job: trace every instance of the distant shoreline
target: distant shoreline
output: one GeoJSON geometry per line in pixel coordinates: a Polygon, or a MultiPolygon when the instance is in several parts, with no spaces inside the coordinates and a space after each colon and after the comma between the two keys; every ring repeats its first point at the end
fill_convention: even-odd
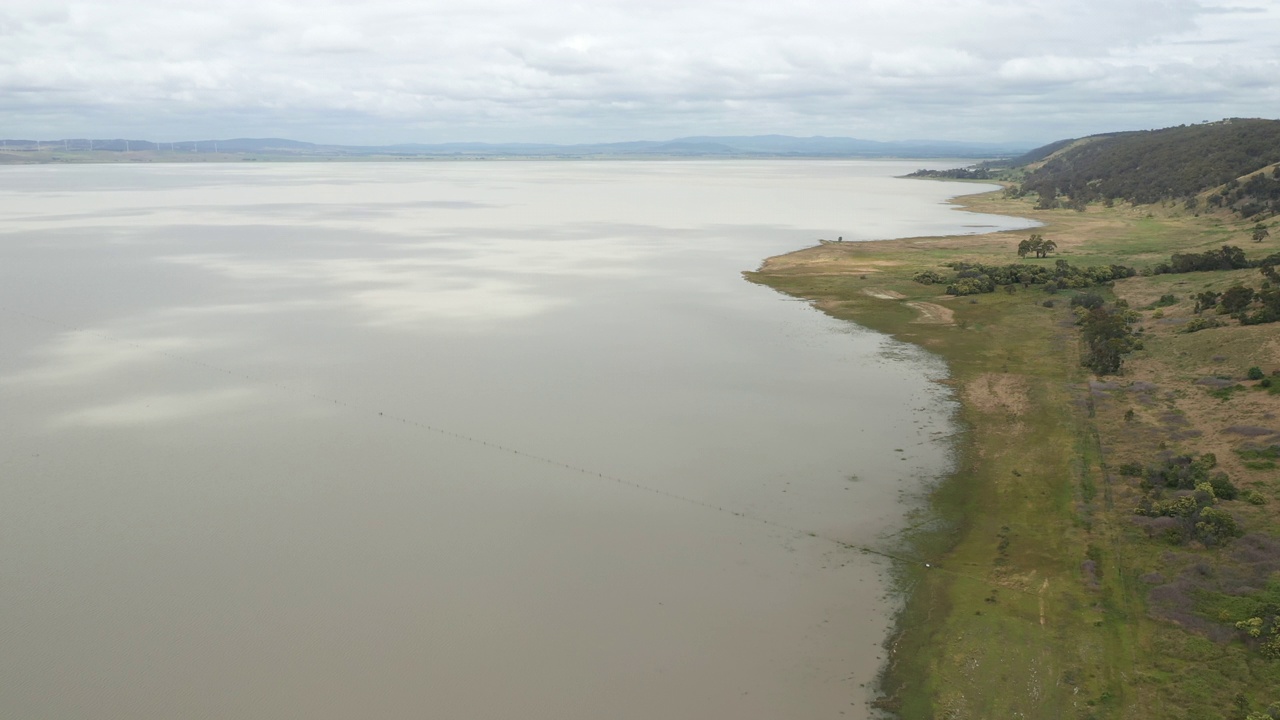
{"type": "Polygon", "coordinates": [[[408,143],[357,145],[316,143],[280,138],[195,139],[171,142],[116,138],[112,139],[62,138],[53,140],[0,138],[0,164],[33,163],[131,163],[135,162],[350,161],[521,159],[754,159],[777,158],[808,159],[953,159],[970,164],[984,159],[1018,156],[1030,148],[1022,145],[928,140],[882,142],[845,137],[795,137],[783,135],[757,135],[749,136],[695,136],[663,140],[581,143],[475,142],[408,143]]]}
{"type": "Polygon", "coordinates": [[[773,155],[757,153],[688,155],[675,154],[519,155],[418,154],[354,155],[284,155],[248,153],[144,152],[122,153],[111,151],[42,153],[38,155],[33,151],[0,151],[0,166],[95,164],[131,165],[166,164],[305,163],[344,163],[357,162],[380,163],[413,162],[476,162],[581,161],[588,162],[611,161],[715,161],[719,160],[890,161],[926,161],[953,160],[964,163],[978,162],[989,157],[861,155],[773,155]]]}

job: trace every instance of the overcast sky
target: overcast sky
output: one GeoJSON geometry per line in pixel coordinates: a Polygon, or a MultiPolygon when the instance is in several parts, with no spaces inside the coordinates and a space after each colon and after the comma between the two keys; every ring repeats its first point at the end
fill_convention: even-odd
{"type": "Polygon", "coordinates": [[[122,137],[161,140],[270,136],[356,144],[462,141],[584,142],[741,134],[839,135],[879,140],[922,139],[1041,142],[1104,131],[1160,127],[1230,117],[1280,117],[1280,0],[592,0],[583,2],[498,0],[234,1],[123,0],[65,3],[48,0],[0,0],[0,138],[122,137]]]}

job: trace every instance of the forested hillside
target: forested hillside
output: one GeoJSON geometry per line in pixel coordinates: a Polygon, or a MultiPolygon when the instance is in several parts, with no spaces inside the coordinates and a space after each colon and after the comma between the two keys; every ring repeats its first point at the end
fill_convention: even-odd
{"type": "Polygon", "coordinates": [[[1061,205],[1080,207],[1089,202],[1107,200],[1146,204],[1172,200],[1187,202],[1193,210],[1203,202],[1212,207],[1226,207],[1246,218],[1280,213],[1280,170],[1267,168],[1280,162],[1280,120],[1250,119],[1230,119],[1214,123],[1094,136],[1066,144],[1059,142],[1031,152],[1019,159],[1027,165],[1047,158],[1041,166],[1027,173],[1019,189],[1022,194],[1038,194],[1045,209],[1061,205]],[[1215,191],[1202,200],[1199,194],[1215,191]]]}

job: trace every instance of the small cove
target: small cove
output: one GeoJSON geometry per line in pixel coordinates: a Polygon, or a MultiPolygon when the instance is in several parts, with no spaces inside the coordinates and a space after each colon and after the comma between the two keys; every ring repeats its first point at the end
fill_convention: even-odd
{"type": "Polygon", "coordinates": [[[911,498],[947,468],[951,407],[937,359],[741,280],[763,258],[837,236],[852,240],[1017,228],[1017,219],[959,213],[942,204],[959,186],[893,179],[921,162],[789,161],[676,161],[28,167],[0,171],[3,344],[0,373],[6,463],[0,533],[5,548],[0,670],[15,715],[63,717],[546,717],[551,718],[862,717],[894,603],[881,561],[826,540],[874,546],[899,528],[911,498]]]}

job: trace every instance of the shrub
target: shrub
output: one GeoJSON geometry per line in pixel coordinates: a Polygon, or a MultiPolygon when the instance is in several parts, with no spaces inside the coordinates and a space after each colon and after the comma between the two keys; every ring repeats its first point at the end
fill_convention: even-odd
{"type": "Polygon", "coordinates": [[[947,286],[946,293],[951,295],[962,296],[980,294],[994,291],[994,285],[988,277],[984,276],[979,277],[971,277],[959,279],[947,286]]]}
{"type": "Polygon", "coordinates": [[[1233,500],[1237,498],[1239,494],[1239,490],[1229,479],[1228,474],[1221,472],[1211,475],[1208,483],[1212,489],[1216,497],[1225,500],[1233,500]]]}
{"type": "Polygon", "coordinates": [[[1265,375],[1260,367],[1255,366],[1249,368],[1247,372],[1247,379],[1256,381],[1264,379],[1265,375]]]}
{"type": "Polygon", "coordinates": [[[1074,295],[1069,302],[1072,307],[1082,307],[1086,309],[1092,309],[1100,307],[1106,302],[1099,294],[1092,292],[1087,292],[1074,295]]]}
{"type": "MultiPolygon", "coordinates": [[[[1280,634],[1276,634],[1269,640],[1260,646],[1260,650],[1264,656],[1273,659],[1280,659],[1280,634]]],[[[1276,716],[1272,715],[1273,719],[1276,716]]]]}
{"type": "Polygon", "coordinates": [[[1213,507],[1203,507],[1199,512],[1195,526],[1195,537],[1206,545],[1215,545],[1244,534],[1243,529],[1229,512],[1213,507]]]}
{"type": "Polygon", "coordinates": [[[1180,332],[1185,333],[1193,333],[1212,328],[1222,327],[1226,324],[1215,318],[1193,318],[1182,327],[1180,332]]]}
{"type": "Polygon", "coordinates": [[[1209,390],[1209,395],[1224,401],[1230,400],[1233,394],[1243,391],[1247,388],[1238,383],[1230,386],[1209,390]]]}
{"type": "Polygon", "coordinates": [[[936,284],[940,284],[946,281],[946,278],[937,272],[931,270],[927,270],[918,273],[913,276],[913,280],[918,283],[927,285],[936,284]]]}
{"type": "Polygon", "coordinates": [[[1216,306],[1220,297],[1220,293],[1211,290],[1207,290],[1195,295],[1196,302],[1194,308],[1194,312],[1198,314],[1204,310],[1212,308],[1216,306]]]}
{"type": "Polygon", "coordinates": [[[1236,285],[1224,291],[1219,299],[1220,312],[1227,314],[1234,314],[1242,312],[1247,309],[1252,302],[1255,294],[1252,288],[1236,285]]]}

